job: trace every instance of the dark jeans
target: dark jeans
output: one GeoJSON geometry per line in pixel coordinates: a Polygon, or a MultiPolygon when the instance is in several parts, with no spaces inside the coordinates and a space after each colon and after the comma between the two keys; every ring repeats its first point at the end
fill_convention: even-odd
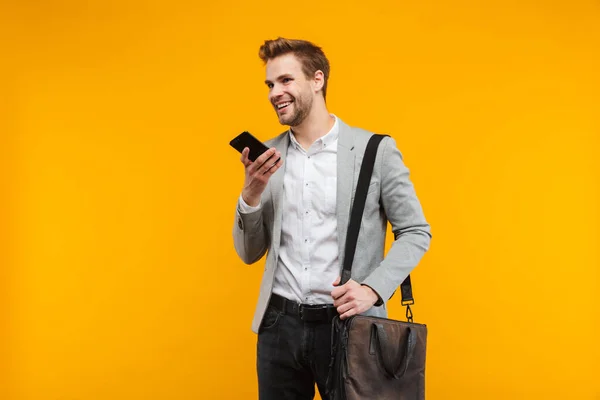
{"type": "Polygon", "coordinates": [[[326,390],[326,383],[329,369],[331,346],[331,322],[327,321],[319,322],[305,322],[297,315],[287,314],[269,305],[258,333],[257,354],[257,368],[260,400],[306,400],[313,399],[315,394],[315,382],[323,400],[329,400],[326,390]]]}

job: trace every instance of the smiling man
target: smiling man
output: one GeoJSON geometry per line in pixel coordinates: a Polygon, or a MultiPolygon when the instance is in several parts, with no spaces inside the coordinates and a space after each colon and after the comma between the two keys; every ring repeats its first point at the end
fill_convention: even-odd
{"type": "Polygon", "coordinates": [[[344,319],[357,314],[387,317],[386,302],[401,283],[417,265],[428,248],[431,240],[430,227],[425,218],[400,152],[391,136],[384,138],[379,147],[365,208],[350,280],[345,285],[339,286],[349,215],[364,151],[372,132],[348,125],[327,110],[326,99],[330,65],[321,48],[307,41],[280,38],[265,41],[258,53],[265,64],[268,98],[280,123],[290,128],[266,143],[271,148],[253,162],[248,159],[248,148],[242,152],[241,161],[245,171],[245,181],[237,206],[233,234],[235,251],[246,264],[253,264],[267,254],[265,267],[252,327],[257,336],[257,368],[260,400],[313,399],[315,382],[323,399],[328,400],[326,388],[331,346],[331,320],[337,315],[344,319]],[[389,222],[396,238],[389,252],[384,256],[386,228],[389,222]]]}

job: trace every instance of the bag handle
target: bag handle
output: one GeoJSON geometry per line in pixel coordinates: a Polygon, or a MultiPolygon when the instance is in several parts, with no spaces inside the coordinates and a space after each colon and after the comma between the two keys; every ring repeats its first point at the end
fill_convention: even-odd
{"type": "Polygon", "coordinates": [[[380,363],[388,377],[399,380],[404,376],[412,359],[416,345],[417,334],[410,326],[407,328],[408,334],[404,344],[404,356],[398,365],[394,367],[392,364],[392,353],[389,347],[387,335],[381,323],[373,323],[371,327],[370,354],[376,354],[380,363]]]}
{"type": "MultiPolygon", "coordinates": [[[[340,285],[345,284],[351,277],[351,270],[363,213],[371,178],[378,147],[382,139],[390,135],[373,134],[368,141],[361,166],[354,201],[352,206],[346,241],[345,253],[340,285]]],[[[408,322],[413,322],[413,315],[409,305],[414,304],[410,275],[408,275],[401,285],[401,304],[407,307],[406,311],[406,315],[408,322]]]]}

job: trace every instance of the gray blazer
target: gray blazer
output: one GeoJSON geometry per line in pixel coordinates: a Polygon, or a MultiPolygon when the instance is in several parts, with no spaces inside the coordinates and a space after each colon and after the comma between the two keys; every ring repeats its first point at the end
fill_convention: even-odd
{"type": "MultiPolygon", "coordinates": [[[[421,206],[409,177],[409,171],[405,164],[393,138],[385,137],[379,146],[366,202],[352,268],[352,279],[372,287],[384,301],[383,305],[373,307],[363,314],[388,317],[385,303],[417,264],[428,249],[431,238],[430,227],[425,218],[421,206]],[[384,256],[385,237],[388,220],[397,237],[388,253],[384,256]]],[[[262,206],[260,210],[244,215],[236,208],[233,236],[235,250],[245,264],[253,264],[267,254],[265,266],[251,330],[257,333],[271,295],[275,268],[277,264],[281,231],[284,169],[289,139],[287,131],[266,142],[269,147],[274,146],[280,151],[284,165],[271,178],[261,198],[262,206]]],[[[340,273],[343,265],[346,236],[351,206],[366,145],[372,133],[359,128],[351,127],[340,120],[337,159],[337,205],[336,209],[338,234],[340,273]]]]}

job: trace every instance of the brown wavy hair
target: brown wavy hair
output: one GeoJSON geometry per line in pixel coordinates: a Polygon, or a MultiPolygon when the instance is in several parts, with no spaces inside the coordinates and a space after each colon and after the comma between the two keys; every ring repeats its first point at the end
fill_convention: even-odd
{"type": "Polygon", "coordinates": [[[319,70],[323,72],[324,76],[324,84],[322,90],[324,100],[326,97],[327,84],[330,73],[330,64],[322,49],[314,44],[305,40],[289,39],[278,37],[277,39],[271,40],[266,40],[259,50],[259,57],[265,64],[272,59],[285,54],[292,53],[301,63],[303,72],[308,79],[312,78],[315,72],[319,70]]]}

